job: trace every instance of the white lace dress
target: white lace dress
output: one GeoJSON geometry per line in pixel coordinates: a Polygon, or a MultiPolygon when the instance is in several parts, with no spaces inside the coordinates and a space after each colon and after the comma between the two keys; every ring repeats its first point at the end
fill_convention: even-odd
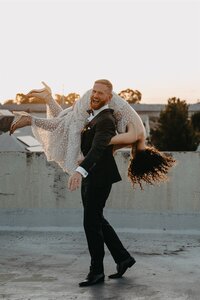
{"type": "MultiPolygon", "coordinates": [[[[88,116],[87,110],[89,109],[91,90],[89,90],[78,100],[76,101],[75,105],[64,110],[53,100],[47,105],[47,118],[32,117],[32,130],[35,137],[42,145],[48,161],[56,161],[64,171],[70,174],[72,174],[78,165],[78,160],[81,156],[80,144],[81,142],[81,132],[87,121],[88,116]]],[[[114,110],[114,115],[117,121],[117,130],[120,134],[126,132],[127,123],[133,123],[135,130],[135,136],[132,138],[136,141],[141,133],[145,133],[145,129],[141,119],[134,109],[123,99],[114,92],[112,99],[109,103],[109,107],[114,110]]]]}

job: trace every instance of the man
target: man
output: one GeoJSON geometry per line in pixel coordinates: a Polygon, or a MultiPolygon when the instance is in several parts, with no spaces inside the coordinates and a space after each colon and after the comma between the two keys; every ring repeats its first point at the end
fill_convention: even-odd
{"type": "Polygon", "coordinates": [[[135,259],[131,256],[122,244],[114,230],[103,215],[103,209],[107,199],[111,190],[112,184],[121,180],[112,152],[112,145],[108,145],[111,139],[116,133],[115,121],[112,110],[108,108],[108,104],[112,97],[112,84],[106,79],[95,81],[90,100],[90,105],[93,112],[89,118],[89,122],[83,130],[81,137],[81,150],[84,156],[84,160],[82,161],[74,174],[70,176],[68,183],[68,187],[72,192],[81,185],[81,192],[84,211],[84,228],[91,258],[90,271],[85,280],[79,283],[80,287],[93,285],[104,281],[104,269],[103,265],[104,251],[104,241],[117,265],[117,273],[109,276],[111,278],[119,278],[135,263],[135,259]]]}

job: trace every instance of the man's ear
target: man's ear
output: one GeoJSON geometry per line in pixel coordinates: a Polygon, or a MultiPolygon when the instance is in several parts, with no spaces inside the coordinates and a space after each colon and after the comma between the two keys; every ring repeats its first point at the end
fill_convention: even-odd
{"type": "Polygon", "coordinates": [[[110,102],[113,96],[112,93],[109,95],[109,101],[107,102],[110,102]]]}

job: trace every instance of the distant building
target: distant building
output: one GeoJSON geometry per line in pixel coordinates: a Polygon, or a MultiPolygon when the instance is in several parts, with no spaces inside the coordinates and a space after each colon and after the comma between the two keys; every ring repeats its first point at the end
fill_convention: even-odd
{"type": "MultiPolygon", "coordinates": [[[[147,137],[149,137],[150,133],[150,128],[154,128],[156,121],[159,116],[161,111],[164,110],[164,109],[167,104],[143,104],[139,103],[141,104],[130,104],[136,111],[140,116],[142,120],[145,127],[147,133],[147,137]]],[[[4,105],[0,104],[0,109],[4,109],[12,111],[25,111],[36,116],[41,117],[45,117],[46,115],[46,105],[44,104],[26,104],[16,105],[18,104],[4,105]]],[[[189,107],[189,116],[190,116],[196,112],[200,111],[200,103],[195,103],[197,104],[190,104],[189,107]]],[[[62,105],[63,109],[67,108],[68,106],[66,105],[62,105]]],[[[29,134],[31,134],[30,131],[29,129],[29,134]]],[[[20,131],[19,134],[20,136],[20,131]]]]}
{"type": "MultiPolygon", "coordinates": [[[[145,104],[139,103],[141,104],[130,104],[138,113],[140,115],[148,115],[149,117],[153,116],[154,117],[159,117],[160,112],[164,109],[167,104],[145,104]]],[[[0,104],[0,109],[6,109],[12,111],[24,111],[32,113],[32,112],[41,113],[45,113],[46,111],[46,105],[44,104],[23,104],[19,105],[15,104],[7,105],[0,104]]],[[[200,111],[200,103],[196,103],[194,104],[190,104],[189,107],[189,113],[190,117],[193,113],[200,111]]],[[[64,109],[68,107],[66,104],[62,106],[64,109]]]]}
{"type": "MultiPolygon", "coordinates": [[[[164,109],[167,104],[132,104],[131,106],[136,110],[139,115],[144,114],[142,115],[147,115],[150,117],[159,117],[161,111],[164,110],[164,109]]],[[[194,104],[190,104],[188,108],[189,113],[189,117],[190,116],[196,112],[200,111],[200,103],[196,103],[194,104]]]]}

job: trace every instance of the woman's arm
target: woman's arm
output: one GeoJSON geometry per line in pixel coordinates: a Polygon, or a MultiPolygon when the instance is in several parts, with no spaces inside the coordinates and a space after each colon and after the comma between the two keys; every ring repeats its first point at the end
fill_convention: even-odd
{"type": "Polygon", "coordinates": [[[131,144],[137,141],[138,140],[134,137],[136,136],[133,125],[130,122],[127,126],[127,132],[119,134],[118,134],[113,137],[112,138],[110,142],[110,144],[131,144]]]}
{"type": "Polygon", "coordinates": [[[51,117],[56,117],[61,113],[63,109],[62,108],[52,96],[51,88],[44,82],[42,82],[45,88],[41,89],[36,89],[32,90],[26,95],[28,98],[35,97],[43,101],[47,104],[47,116],[53,118],[51,117]]]}
{"type": "Polygon", "coordinates": [[[136,134],[134,127],[132,123],[129,123],[127,126],[127,132],[116,135],[111,139],[110,144],[116,145],[120,145],[116,148],[121,148],[124,146],[129,146],[134,143],[137,142],[137,146],[138,150],[143,150],[145,147],[145,138],[144,133],[142,133],[139,135],[136,134]]]}
{"type": "Polygon", "coordinates": [[[57,117],[63,110],[62,108],[52,96],[51,95],[46,99],[47,109],[47,113],[48,117],[57,117]]]}
{"type": "Polygon", "coordinates": [[[48,119],[44,118],[40,118],[33,116],[31,118],[31,124],[32,126],[36,126],[45,130],[51,132],[55,131],[63,120],[63,118],[52,118],[48,119]]]}

